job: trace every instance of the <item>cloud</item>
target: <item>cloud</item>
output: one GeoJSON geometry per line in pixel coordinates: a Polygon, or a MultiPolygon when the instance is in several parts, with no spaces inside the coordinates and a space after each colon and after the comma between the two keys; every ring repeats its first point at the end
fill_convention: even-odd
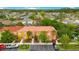
{"type": "Polygon", "coordinates": [[[5,9],[2,7],[0,7],[0,9],[5,9]]]}
{"type": "Polygon", "coordinates": [[[26,9],[34,9],[34,10],[38,8],[30,7],[26,9]]]}
{"type": "Polygon", "coordinates": [[[68,7],[74,9],[76,7],[68,7]]]}

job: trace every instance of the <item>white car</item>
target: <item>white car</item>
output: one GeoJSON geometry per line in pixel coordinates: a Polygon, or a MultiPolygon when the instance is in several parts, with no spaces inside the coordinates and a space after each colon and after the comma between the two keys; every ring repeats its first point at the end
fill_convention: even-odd
{"type": "Polygon", "coordinates": [[[18,48],[19,45],[17,44],[5,44],[6,48],[18,48]]]}

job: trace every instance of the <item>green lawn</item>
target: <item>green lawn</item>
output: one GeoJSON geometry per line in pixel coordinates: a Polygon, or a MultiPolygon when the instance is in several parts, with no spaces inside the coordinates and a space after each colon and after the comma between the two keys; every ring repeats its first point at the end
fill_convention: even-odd
{"type": "Polygon", "coordinates": [[[70,44],[65,48],[63,48],[62,45],[57,45],[57,48],[59,48],[59,51],[79,51],[79,44],[70,44]]]}

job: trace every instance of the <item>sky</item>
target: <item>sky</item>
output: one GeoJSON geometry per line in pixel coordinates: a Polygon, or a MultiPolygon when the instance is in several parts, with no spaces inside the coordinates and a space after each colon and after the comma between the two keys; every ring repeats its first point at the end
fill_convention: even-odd
{"type": "Polygon", "coordinates": [[[79,7],[79,0],[0,0],[0,7],[79,7]]]}
{"type": "Polygon", "coordinates": [[[79,7],[72,7],[74,8],[71,7],[0,7],[0,9],[27,9],[32,10],[30,9],[34,10],[38,9],[37,10],[39,9],[44,10],[51,10],[54,9],[52,10],[56,9],[69,8],[75,9],[75,8],[79,8],[79,7]]]}

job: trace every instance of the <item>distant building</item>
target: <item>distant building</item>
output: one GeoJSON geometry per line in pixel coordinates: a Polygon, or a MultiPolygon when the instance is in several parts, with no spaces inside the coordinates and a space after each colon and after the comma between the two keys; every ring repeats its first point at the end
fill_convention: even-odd
{"type": "Polygon", "coordinates": [[[75,24],[79,25],[79,20],[75,20],[74,24],[75,24]]]}
{"type": "Polygon", "coordinates": [[[12,24],[12,21],[8,20],[0,20],[0,22],[1,22],[6,25],[8,25],[12,24]]]}
{"type": "Polygon", "coordinates": [[[33,21],[27,17],[30,17],[28,16],[22,16],[20,17],[24,19],[23,20],[25,23],[25,25],[32,25],[33,21]]]}

